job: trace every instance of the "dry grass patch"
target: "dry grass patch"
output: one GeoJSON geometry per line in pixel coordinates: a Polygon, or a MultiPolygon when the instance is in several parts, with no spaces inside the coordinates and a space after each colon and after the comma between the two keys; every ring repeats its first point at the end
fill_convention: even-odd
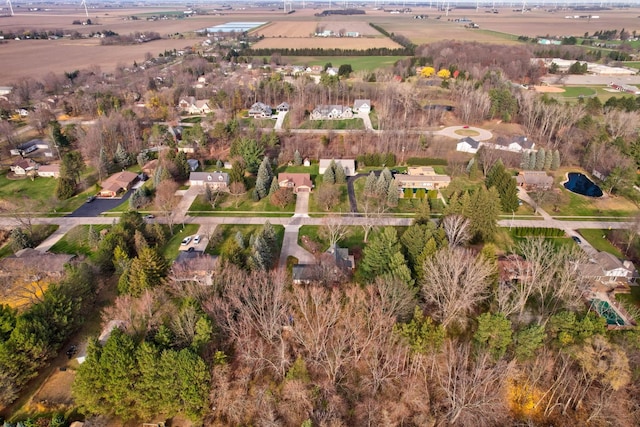
{"type": "Polygon", "coordinates": [[[44,383],[34,395],[28,405],[30,411],[39,412],[47,412],[61,409],[72,405],[74,401],[71,392],[71,387],[76,375],[76,371],[68,370],[62,371],[58,370],[48,377],[44,383]]]}

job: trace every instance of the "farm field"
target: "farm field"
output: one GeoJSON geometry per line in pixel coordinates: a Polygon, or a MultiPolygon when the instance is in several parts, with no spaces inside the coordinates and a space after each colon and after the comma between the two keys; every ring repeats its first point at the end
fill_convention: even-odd
{"type": "Polygon", "coordinates": [[[347,49],[362,50],[372,48],[388,48],[392,49],[401,48],[403,47],[388,38],[334,38],[312,37],[284,37],[282,38],[265,38],[252,46],[257,49],[272,48],[294,49],[299,48],[347,49]]]}
{"type": "Polygon", "coordinates": [[[366,21],[359,21],[346,22],[308,21],[272,22],[265,26],[255,30],[253,33],[261,35],[266,38],[283,37],[281,38],[298,37],[307,37],[312,36],[315,32],[319,32],[327,30],[333,31],[334,33],[350,31],[357,32],[362,36],[379,37],[385,37],[369,25],[366,21]]]}
{"type": "Polygon", "coordinates": [[[384,67],[392,66],[397,61],[406,58],[403,56],[360,56],[356,57],[352,56],[336,56],[318,57],[296,56],[291,56],[289,57],[285,57],[286,62],[295,65],[304,65],[311,66],[318,65],[323,66],[328,63],[330,63],[335,67],[345,64],[351,65],[354,71],[366,70],[369,71],[384,67]]]}

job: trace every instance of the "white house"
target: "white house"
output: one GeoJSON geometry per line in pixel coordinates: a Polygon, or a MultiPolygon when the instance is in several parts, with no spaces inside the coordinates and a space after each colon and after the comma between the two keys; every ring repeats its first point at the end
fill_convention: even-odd
{"type": "Polygon", "coordinates": [[[46,153],[50,151],[50,145],[46,141],[39,139],[33,139],[10,150],[10,154],[16,156],[21,155],[23,156],[34,152],[39,149],[45,150],[49,150],[49,151],[45,152],[46,156],[50,157],[53,155],[52,152],[50,156],[46,153]]]}
{"type": "Polygon", "coordinates": [[[471,137],[465,137],[458,142],[456,148],[457,151],[470,153],[474,154],[475,152],[476,154],[482,143],[476,140],[471,137]]]}
{"type": "Polygon", "coordinates": [[[287,112],[290,110],[290,106],[287,102],[283,102],[276,107],[276,111],[281,112],[287,112]]]}
{"type": "Polygon", "coordinates": [[[590,278],[604,282],[611,282],[619,280],[626,281],[633,281],[638,277],[638,273],[633,263],[627,260],[622,261],[610,253],[604,252],[599,252],[590,259],[588,264],[579,266],[584,276],[590,278]]]}
{"type": "MultiPolygon", "coordinates": [[[[352,176],[356,175],[355,160],[351,159],[333,159],[337,165],[342,165],[346,176],[352,176]]],[[[322,175],[324,174],[331,163],[332,159],[320,159],[319,164],[319,174],[322,175]]]]}
{"type": "Polygon", "coordinates": [[[368,99],[356,99],[354,102],[353,112],[359,112],[365,114],[369,114],[371,110],[371,101],[368,99]]]}
{"type": "Polygon", "coordinates": [[[194,97],[188,97],[180,100],[179,103],[179,108],[184,112],[191,114],[209,114],[212,110],[209,104],[209,100],[198,100],[194,97]]]}
{"type": "Polygon", "coordinates": [[[229,183],[229,174],[222,172],[191,172],[189,178],[189,184],[192,186],[203,186],[207,185],[212,187],[215,190],[227,190],[229,183]]]}
{"type": "Polygon", "coordinates": [[[525,136],[519,136],[512,138],[498,138],[493,148],[498,149],[515,152],[530,151],[534,150],[535,143],[525,136]]]}
{"type": "Polygon", "coordinates": [[[310,114],[310,120],[322,120],[345,119],[353,119],[353,112],[350,107],[346,106],[338,105],[318,105],[310,114]]]}
{"type": "Polygon", "coordinates": [[[248,116],[255,118],[270,118],[272,115],[272,110],[270,106],[261,102],[255,102],[251,107],[248,112],[248,116]]]}

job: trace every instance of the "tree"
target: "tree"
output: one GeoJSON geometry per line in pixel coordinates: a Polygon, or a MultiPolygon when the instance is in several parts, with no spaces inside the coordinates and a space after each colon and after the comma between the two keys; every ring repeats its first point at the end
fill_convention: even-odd
{"type": "Polygon", "coordinates": [[[425,315],[420,307],[416,305],[411,321],[407,323],[394,325],[394,331],[403,337],[413,353],[420,354],[437,353],[443,345],[446,335],[445,329],[440,325],[435,325],[430,317],[425,315]]]}
{"type": "Polygon", "coordinates": [[[385,227],[381,233],[375,235],[369,244],[364,248],[362,260],[360,264],[360,270],[364,278],[368,281],[372,281],[379,276],[384,276],[404,280],[407,285],[412,284],[411,273],[402,254],[401,249],[396,230],[391,227],[385,227]]]}
{"type": "Polygon", "coordinates": [[[464,246],[467,242],[471,240],[472,235],[471,233],[470,220],[459,214],[446,215],[442,220],[442,228],[445,233],[450,247],[464,246]]]}
{"type": "Polygon", "coordinates": [[[234,156],[238,155],[243,159],[247,170],[251,173],[256,173],[261,163],[261,161],[264,157],[264,149],[256,140],[248,138],[242,138],[233,142],[231,149],[231,155],[234,156]]]}
{"type": "Polygon", "coordinates": [[[559,150],[556,149],[555,151],[554,149],[552,161],[550,166],[551,170],[556,170],[560,167],[561,163],[560,154],[559,150]]]}
{"type": "Polygon", "coordinates": [[[128,273],[128,281],[129,286],[126,292],[135,297],[139,296],[146,290],[157,286],[163,282],[168,272],[169,266],[164,258],[153,248],[146,247],[139,253],[137,257],[132,260],[128,273]]]}
{"type": "Polygon", "coordinates": [[[346,173],[342,164],[338,163],[335,168],[335,183],[338,184],[345,184],[347,181],[346,173]]]}
{"type": "Polygon", "coordinates": [[[279,188],[270,195],[270,199],[271,203],[280,208],[284,208],[295,200],[295,196],[291,190],[287,188],[279,188]]]}
{"type": "Polygon", "coordinates": [[[21,228],[15,228],[11,230],[10,238],[11,240],[11,247],[14,252],[27,248],[33,247],[33,243],[29,235],[24,232],[21,228]]]}
{"type": "Polygon", "coordinates": [[[174,161],[176,174],[175,179],[179,181],[183,181],[188,179],[190,171],[190,167],[187,161],[186,155],[184,151],[179,151],[176,155],[174,161]]]}
{"type": "Polygon", "coordinates": [[[75,194],[76,188],[76,184],[73,179],[60,177],[57,181],[55,191],[55,195],[58,200],[66,200],[70,198],[75,194]]]}
{"type": "Polygon", "coordinates": [[[255,188],[259,199],[266,197],[269,193],[269,191],[273,177],[273,175],[268,157],[264,157],[263,160],[258,169],[256,184],[255,188]]]}
{"type": "Polygon", "coordinates": [[[319,206],[326,211],[330,211],[332,207],[336,206],[339,203],[341,194],[339,189],[335,186],[328,184],[322,183],[316,191],[316,199],[319,206]]]}
{"type": "Polygon", "coordinates": [[[522,330],[517,332],[514,337],[515,351],[514,349],[515,357],[519,360],[523,360],[528,359],[534,356],[536,351],[543,345],[545,337],[545,329],[544,325],[532,325],[522,330]]]}
{"type": "Polygon", "coordinates": [[[338,70],[338,76],[345,78],[349,78],[350,74],[353,72],[352,66],[349,64],[341,64],[338,70]]]}
{"type": "Polygon", "coordinates": [[[231,182],[229,189],[230,194],[234,196],[235,202],[235,206],[237,209],[240,198],[240,196],[246,193],[246,188],[244,183],[242,182],[231,182]]]}
{"type": "Polygon", "coordinates": [[[543,170],[546,158],[546,152],[544,148],[540,148],[536,154],[536,159],[535,170],[543,170]]]}
{"type": "Polygon", "coordinates": [[[348,226],[344,224],[340,217],[335,215],[329,215],[322,218],[322,233],[326,236],[329,243],[329,247],[331,248],[338,244],[344,237],[348,234],[349,230],[348,226]]]}
{"type": "Polygon", "coordinates": [[[465,324],[466,316],[471,313],[474,307],[488,298],[490,278],[494,273],[494,268],[485,258],[474,256],[470,250],[455,248],[445,248],[439,250],[435,255],[426,259],[423,266],[421,285],[423,298],[433,307],[432,317],[440,322],[446,328],[454,324],[465,324]]]}
{"type": "Polygon", "coordinates": [[[377,178],[374,172],[372,170],[369,175],[367,177],[364,188],[364,192],[365,196],[372,196],[376,194],[376,188],[377,178]]]}
{"type": "Polygon", "coordinates": [[[275,193],[280,189],[280,186],[277,180],[278,179],[273,178],[271,181],[270,189],[268,194],[271,196],[275,193]]]}
{"type": "Polygon", "coordinates": [[[478,327],[474,335],[474,341],[488,350],[493,357],[497,360],[502,358],[512,341],[512,337],[511,322],[502,314],[483,313],[477,319],[478,323],[478,327]]]}
{"type": "Polygon", "coordinates": [[[537,158],[537,153],[534,151],[532,151],[530,155],[529,162],[529,163],[526,169],[531,170],[536,170],[537,158]]]}
{"type": "Polygon", "coordinates": [[[395,180],[393,178],[389,183],[388,188],[386,194],[387,192],[386,202],[388,206],[392,208],[397,206],[399,201],[399,193],[398,186],[395,180]]]}
{"type": "Polygon", "coordinates": [[[332,159],[324,174],[323,175],[323,183],[330,184],[335,184],[336,180],[335,173],[336,162],[332,159]]]}
{"type": "Polygon", "coordinates": [[[245,184],[245,165],[241,162],[236,160],[232,164],[232,168],[229,175],[229,179],[232,184],[236,182],[240,183],[245,184]]]}
{"type": "Polygon", "coordinates": [[[65,148],[69,146],[70,142],[66,135],[62,133],[61,126],[57,120],[54,120],[49,123],[50,135],[52,140],[55,146],[59,148],[65,148]]]}
{"type": "Polygon", "coordinates": [[[130,158],[129,154],[123,147],[119,142],[118,144],[114,155],[114,159],[117,164],[122,168],[127,168],[130,164],[130,158]]]}
{"type": "Polygon", "coordinates": [[[487,188],[495,187],[499,195],[501,207],[503,212],[511,212],[517,210],[519,205],[517,183],[510,173],[507,172],[502,162],[499,159],[490,170],[485,181],[487,188]]]}
{"type": "Polygon", "coordinates": [[[294,167],[295,166],[300,166],[303,164],[303,160],[301,155],[299,151],[296,149],[294,153],[293,160],[294,167]]]}
{"type": "Polygon", "coordinates": [[[65,178],[71,180],[74,184],[74,186],[80,182],[81,175],[85,168],[85,164],[83,159],[81,153],[77,151],[71,151],[64,154],[60,167],[60,177],[65,178]]]}
{"type": "Polygon", "coordinates": [[[155,198],[155,205],[156,207],[166,219],[173,236],[173,226],[176,214],[175,209],[178,204],[175,194],[179,187],[175,181],[168,179],[163,181],[157,186],[155,198]]]}

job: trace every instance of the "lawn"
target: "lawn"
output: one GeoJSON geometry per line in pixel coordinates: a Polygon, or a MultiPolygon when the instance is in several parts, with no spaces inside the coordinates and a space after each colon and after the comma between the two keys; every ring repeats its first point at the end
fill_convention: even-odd
{"type": "Polygon", "coordinates": [[[174,235],[170,237],[170,238],[166,245],[161,249],[161,255],[166,259],[171,262],[177,258],[181,242],[185,237],[193,235],[197,232],[200,226],[197,224],[175,224],[174,227],[174,235]]]}
{"type": "MultiPolygon", "coordinates": [[[[349,248],[349,253],[354,256],[356,261],[360,260],[362,255],[362,251],[364,247],[364,229],[361,227],[349,227],[346,236],[338,242],[339,246],[349,248]]],[[[322,251],[324,251],[329,248],[329,243],[323,234],[322,226],[306,226],[301,227],[299,231],[298,244],[302,245],[302,236],[306,236],[314,242],[319,244],[322,251]]],[[[405,227],[398,227],[398,238],[400,236],[405,227]]],[[[369,242],[377,230],[373,229],[369,235],[369,242]]]]}
{"type": "Polygon", "coordinates": [[[284,214],[293,213],[295,209],[295,201],[289,204],[284,208],[273,205],[269,200],[268,196],[257,202],[252,201],[252,189],[243,194],[237,197],[227,193],[221,193],[219,200],[215,209],[204,199],[204,195],[199,195],[194,201],[189,210],[190,213],[222,213],[245,212],[250,212],[256,215],[263,213],[284,214]]]}
{"type": "Polygon", "coordinates": [[[549,200],[544,202],[542,206],[544,210],[555,217],[567,216],[603,217],[627,217],[636,213],[637,209],[633,203],[620,196],[611,197],[593,198],[576,194],[567,190],[561,186],[560,193],[556,192],[556,200],[549,200]]]}
{"type": "Polygon", "coordinates": [[[311,179],[314,183],[318,184],[321,182],[318,180],[319,172],[319,164],[316,162],[312,162],[310,166],[281,166],[276,169],[274,174],[277,179],[277,173],[309,173],[311,179]]]}
{"type": "Polygon", "coordinates": [[[309,213],[322,213],[327,212],[345,213],[350,212],[350,207],[346,183],[341,185],[337,185],[340,191],[340,197],[339,202],[333,205],[329,211],[325,211],[324,207],[319,206],[317,200],[317,186],[315,191],[310,194],[309,203],[309,213]]]}
{"type": "Polygon", "coordinates": [[[624,258],[622,252],[616,247],[606,238],[607,230],[597,229],[579,229],[578,231],[593,247],[599,251],[608,252],[619,258],[624,258]]]}
{"type": "Polygon", "coordinates": [[[190,123],[192,124],[201,123],[202,119],[202,117],[198,116],[192,117],[194,116],[188,116],[190,117],[181,118],[180,121],[182,123],[190,123]]]}
{"type": "Polygon", "coordinates": [[[335,120],[305,120],[300,124],[299,129],[332,130],[365,130],[365,128],[363,120],[359,118],[353,118],[355,119],[335,120]]]}
{"type": "Polygon", "coordinates": [[[88,239],[89,231],[93,226],[93,229],[99,232],[104,229],[108,229],[111,225],[78,225],[65,234],[57,243],[52,246],[49,252],[58,253],[75,254],[80,255],[91,256],[94,250],[91,246],[88,239]]]}
{"type": "Polygon", "coordinates": [[[293,57],[284,57],[282,61],[294,65],[302,65],[311,66],[318,65],[323,66],[329,63],[338,68],[342,65],[347,64],[351,65],[354,72],[362,70],[371,71],[380,68],[393,66],[399,60],[407,58],[403,56],[363,56],[353,57],[341,56],[313,57],[295,56],[293,57]]]}
{"type": "Polygon", "coordinates": [[[627,62],[623,62],[623,66],[629,67],[632,68],[640,69],[640,61],[625,61],[627,62]]]}
{"type": "Polygon", "coordinates": [[[0,199],[7,200],[14,200],[23,198],[33,200],[39,205],[37,209],[48,211],[50,206],[54,206],[56,202],[54,197],[57,180],[50,178],[36,178],[32,180],[28,178],[12,180],[7,178],[7,173],[0,174],[0,199]]]}
{"type": "MultiPolygon", "coordinates": [[[[520,237],[516,236],[516,229],[500,228],[494,239],[494,244],[504,253],[510,253],[514,251],[514,247],[522,241],[532,238],[533,237],[520,237]]],[[[543,239],[550,241],[556,249],[558,249],[564,246],[572,246],[576,245],[572,238],[564,236],[566,237],[546,237],[543,239]]]]}
{"type": "Polygon", "coordinates": [[[566,98],[589,97],[597,94],[597,90],[591,87],[571,86],[564,86],[565,92],[558,94],[566,98]]]}

